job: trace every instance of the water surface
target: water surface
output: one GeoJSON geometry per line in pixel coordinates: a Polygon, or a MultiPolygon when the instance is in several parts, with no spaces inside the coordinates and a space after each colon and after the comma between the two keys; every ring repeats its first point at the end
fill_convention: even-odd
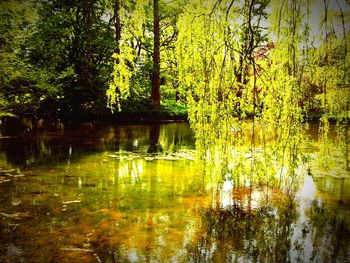
{"type": "MultiPolygon", "coordinates": [[[[350,262],[350,182],[349,178],[333,171],[305,172],[303,182],[294,196],[287,196],[272,188],[267,200],[264,192],[257,188],[251,192],[244,188],[233,191],[234,199],[225,197],[224,191],[219,195],[208,176],[203,177],[195,161],[194,139],[187,123],[136,125],[120,125],[86,122],[80,123],[21,120],[14,122],[2,122],[0,140],[0,262],[250,262],[350,262]]],[[[318,156],[317,133],[310,131],[310,144],[304,147],[314,156],[318,156]]]]}

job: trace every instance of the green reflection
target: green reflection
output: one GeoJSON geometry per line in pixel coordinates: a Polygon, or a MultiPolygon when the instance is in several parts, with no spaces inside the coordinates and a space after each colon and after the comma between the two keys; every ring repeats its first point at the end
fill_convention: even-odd
{"type": "MultiPolygon", "coordinates": [[[[231,189],[226,180],[218,184],[209,175],[203,176],[196,160],[192,134],[186,123],[159,125],[116,125],[89,123],[77,124],[61,123],[60,125],[32,124],[29,134],[20,134],[14,139],[0,141],[0,261],[23,262],[46,262],[50,261],[69,262],[79,261],[86,262],[143,262],[147,261],[164,262],[228,262],[243,261],[284,262],[327,261],[334,258],[340,262],[349,260],[349,179],[342,177],[321,176],[313,168],[309,176],[304,168],[299,171],[305,181],[299,188],[289,192],[289,196],[274,187],[274,182],[267,183],[264,177],[257,178],[257,187],[250,189],[241,181],[232,181],[231,189]]],[[[309,146],[304,147],[312,153],[317,153],[317,139],[311,132],[309,146]]],[[[231,172],[243,175],[244,167],[232,167],[231,172]]]]}
{"type": "Polygon", "coordinates": [[[207,209],[202,214],[205,233],[199,243],[189,248],[189,260],[195,262],[261,262],[281,262],[288,261],[292,247],[292,242],[291,237],[293,232],[292,225],[295,221],[297,216],[295,205],[292,200],[285,198],[276,198],[269,202],[268,206],[262,206],[257,209],[250,209],[242,206],[236,202],[231,206],[225,209],[218,207],[207,209]]]}
{"type": "Polygon", "coordinates": [[[312,261],[317,262],[347,262],[350,258],[350,253],[349,249],[350,245],[350,213],[348,208],[342,207],[335,207],[321,201],[314,201],[311,207],[307,210],[308,220],[313,236],[312,244],[313,248],[312,253],[312,261]]]}

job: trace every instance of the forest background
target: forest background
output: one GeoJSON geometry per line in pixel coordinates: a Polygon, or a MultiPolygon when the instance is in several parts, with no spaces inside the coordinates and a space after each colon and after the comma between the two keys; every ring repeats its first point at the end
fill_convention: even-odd
{"type": "Polygon", "coordinates": [[[129,1],[113,0],[37,1],[5,0],[0,3],[0,88],[0,115],[44,115],[52,117],[65,114],[90,115],[110,114],[110,109],[134,112],[164,111],[176,115],[186,115],[193,92],[204,88],[194,87],[207,78],[212,67],[222,65],[230,73],[222,71],[218,81],[229,81],[219,91],[221,99],[225,100],[226,90],[234,92],[237,114],[253,114],[254,108],[263,107],[261,97],[267,97],[270,90],[276,96],[283,95],[284,85],[276,86],[274,91],[271,79],[264,79],[264,84],[257,82],[255,96],[248,84],[256,77],[258,82],[275,70],[272,66],[276,50],[281,50],[278,59],[280,64],[287,63],[291,56],[295,60],[292,72],[286,72],[298,78],[298,101],[307,117],[319,117],[326,112],[336,118],[348,110],[349,68],[348,42],[349,34],[349,2],[341,0],[307,1],[203,1],[185,0],[129,1]]]}

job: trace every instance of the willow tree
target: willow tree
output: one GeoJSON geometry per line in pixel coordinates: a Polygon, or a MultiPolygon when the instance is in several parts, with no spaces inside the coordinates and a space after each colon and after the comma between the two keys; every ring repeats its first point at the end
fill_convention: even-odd
{"type": "Polygon", "coordinates": [[[271,140],[267,140],[265,134],[262,134],[264,145],[264,151],[270,154],[273,162],[277,164],[276,166],[279,183],[284,186],[288,190],[292,188],[297,177],[296,170],[303,160],[301,153],[301,146],[304,141],[302,124],[304,120],[302,102],[302,88],[304,68],[306,60],[305,43],[308,39],[308,30],[305,30],[305,19],[308,15],[310,9],[310,5],[309,1],[294,0],[295,1],[273,1],[270,25],[271,34],[276,38],[274,47],[270,54],[269,66],[265,68],[258,80],[261,84],[263,88],[264,98],[264,110],[262,116],[262,123],[266,128],[267,134],[274,134],[275,139],[271,140]]]}
{"type": "Polygon", "coordinates": [[[248,114],[252,114],[255,107],[252,99],[256,94],[254,57],[263,44],[259,25],[264,14],[262,6],[266,7],[266,1],[247,1],[238,2],[234,1],[209,1],[205,6],[199,1],[190,1],[178,23],[179,33],[177,45],[177,50],[179,61],[179,76],[181,83],[187,91],[190,124],[196,135],[196,145],[200,159],[205,167],[204,172],[210,174],[212,178],[220,179],[228,170],[234,173],[236,185],[252,183],[252,167],[250,162],[246,162],[252,151],[244,149],[246,125],[245,118],[248,114]]]}
{"type": "Polygon", "coordinates": [[[114,61],[114,67],[112,75],[112,80],[106,93],[108,100],[107,105],[113,112],[116,105],[119,111],[121,108],[121,102],[126,100],[129,96],[131,83],[137,61],[137,54],[141,48],[137,39],[142,36],[143,26],[145,18],[145,10],[146,6],[143,1],[129,2],[122,5],[120,1],[116,0],[114,7],[115,29],[115,44],[116,48],[113,55],[114,61]]]}
{"type": "MultiPolygon", "coordinates": [[[[115,105],[121,110],[121,102],[131,99],[131,93],[138,97],[148,95],[147,100],[153,108],[159,108],[161,100],[161,86],[165,75],[170,74],[164,66],[163,54],[166,59],[173,50],[172,46],[176,39],[177,31],[175,26],[177,17],[181,12],[183,4],[183,0],[179,0],[170,2],[158,0],[148,1],[138,0],[126,2],[117,1],[115,5],[116,29],[116,42],[115,63],[111,84],[107,92],[108,102],[108,106],[113,109],[115,105]]],[[[176,75],[171,77],[176,80],[176,75]]]]}
{"type": "Polygon", "coordinates": [[[295,172],[301,160],[299,152],[303,141],[301,125],[303,115],[300,103],[301,86],[303,71],[301,44],[306,33],[303,29],[303,17],[309,6],[301,1],[271,2],[270,38],[274,39],[274,44],[263,35],[268,32],[262,28],[261,24],[267,24],[265,19],[267,11],[268,1],[245,0],[247,1],[213,1],[205,6],[199,1],[192,1],[187,7],[178,25],[180,31],[178,42],[179,72],[181,83],[188,89],[189,118],[196,137],[196,145],[206,173],[220,177],[229,171],[233,174],[236,184],[252,185],[257,184],[263,185],[275,183],[290,189],[296,179],[295,172]],[[248,142],[249,148],[243,145],[248,142]]]}
{"type": "Polygon", "coordinates": [[[350,167],[349,147],[350,136],[349,132],[350,90],[349,82],[350,78],[349,70],[350,56],[348,50],[349,36],[350,32],[347,28],[349,23],[349,15],[346,11],[348,4],[343,1],[336,1],[336,6],[331,6],[329,1],[324,0],[322,5],[321,20],[321,28],[319,37],[320,45],[315,51],[313,55],[313,69],[314,85],[319,88],[319,93],[315,96],[315,100],[319,102],[322,115],[320,119],[319,137],[320,145],[320,158],[322,168],[329,169],[333,161],[330,152],[334,150],[335,155],[340,155],[344,157],[341,161],[343,163],[342,168],[349,171],[350,167]],[[342,149],[331,149],[331,144],[329,138],[329,134],[330,126],[329,119],[336,120],[336,127],[338,142],[342,149]]]}

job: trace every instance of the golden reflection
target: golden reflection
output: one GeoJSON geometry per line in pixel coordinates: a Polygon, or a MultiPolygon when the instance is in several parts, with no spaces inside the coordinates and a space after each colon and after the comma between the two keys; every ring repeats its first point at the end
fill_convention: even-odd
{"type": "MultiPolygon", "coordinates": [[[[331,258],[323,242],[332,241],[331,249],[339,249],[339,262],[344,259],[350,243],[345,234],[349,233],[348,210],[350,180],[343,178],[306,176],[297,194],[297,205],[281,192],[264,184],[250,188],[247,182],[250,165],[239,167],[232,162],[228,166],[233,178],[226,177],[218,188],[217,179],[199,173],[198,164],[193,158],[194,154],[188,139],[189,130],[181,131],[174,125],[167,127],[155,127],[154,135],[160,129],[158,138],[150,138],[150,129],[145,126],[121,126],[103,129],[82,144],[78,144],[72,139],[51,141],[55,136],[46,134],[39,137],[38,141],[27,145],[25,150],[33,153],[23,155],[23,160],[31,160],[27,169],[22,169],[23,176],[5,171],[13,167],[12,162],[24,146],[13,148],[10,140],[7,153],[0,151],[1,222],[0,233],[4,239],[0,247],[4,251],[12,244],[29,255],[45,255],[44,259],[64,261],[84,260],[94,262],[97,255],[102,262],[125,262],[129,261],[152,262],[205,262],[246,261],[277,262],[285,260],[305,262],[320,249],[327,256],[315,258],[321,262],[331,258]],[[156,151],[148,152],[151,139],[159,146],[156,151]],[[334,205],[332,214],[330,207],[325,207],[326,202],[334,205]],[[47,162],[48,155],[53,157],[47,162]],[[335,227],[338,232],[331,231],[335,227]],[[46,246],[48,251],[42,251],[46,246]]],[[[239,154],[232,151],[232,155],[250,163],[251,157],[250,151],[239,154]]],[[[273,171],[272,177],[279,177],[281,170],[273,171]]],[[[287,171],[282,169],[282,176],[287,176],[287,171]]],[[[94,129],[90,124],[85,129],[94,129]]],[[[213,160],[220,160],[216,155],[213,160]]]]}
{"type": "Polygon", "coordinates": [[[127,177],[131,178],[132,183],[134,184],[139,182],[144,173],[143,170],[144,172],[143,164],[144,166],[144,160],[140,159],[134,159],[136,160],[132,160],[119,163],[119,167],[118,171],[120,179],[121,178],[127,177]]]}

